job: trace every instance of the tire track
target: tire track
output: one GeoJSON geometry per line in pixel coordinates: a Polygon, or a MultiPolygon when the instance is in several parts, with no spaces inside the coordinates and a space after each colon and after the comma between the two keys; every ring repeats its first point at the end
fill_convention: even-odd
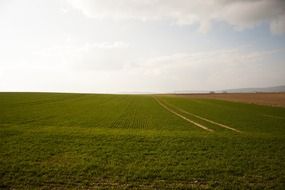
{"type": "Polygon", "coordinates": [[[198,127],[210,132],[211,132],[215,131],[207,127],[193,121],[187,118],[171,109],[164,104],[156,98],[154,96],[154,98],[158,103],[161,106],[168,111],[181,118],[189,122],[190,123],[191,123],[198,127]]]}
{"type": "Polygon", "coordinates": [[[170,105],[179,111],[186,114],[190,115],[197,118],[208,122],[216,125],[220,127],[228,129],[236,132],[240,133],[242,132],[236,129],[220,123],[213,121],[197,115],[186,111],[180,108],[179,108],[176,106],[170,105]]]}
{"type": "Polygon", "coordinates": [[[261,116],[268,117],[277,119],[281,119],[284,120],[285,118],[285,117],[278,116],[272,115],[264,114],[261,116]]]}

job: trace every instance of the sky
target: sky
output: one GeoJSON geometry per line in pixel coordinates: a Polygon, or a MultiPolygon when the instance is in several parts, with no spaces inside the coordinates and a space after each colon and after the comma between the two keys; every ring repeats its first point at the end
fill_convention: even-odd
{"type": "Polygon", "coordinates": [[[285,84],[285,0],[279,0],[163,0],[12,0],[0,0],[0,91],[72,92],[101,93],[145,93],[152,92],[159,93],[184,91],[215,90],[239,88],[276,86],[285,84]]]}

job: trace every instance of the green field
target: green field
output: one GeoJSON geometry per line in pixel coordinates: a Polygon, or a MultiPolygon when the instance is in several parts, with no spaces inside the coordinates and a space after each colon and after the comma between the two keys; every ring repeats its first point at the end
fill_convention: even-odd
{"type": "Polygon", "coordinates": [[[0,93],[0,189],[121,189],[242,189],[285,189],[285,108],[264,106],[215,100],[190,99],[170,96],[131,95],[57,94],[53,93],[0,93]],[[167,110],[160,103],[184,117],[209,128],[212,132],[200,128],[167,110]],[[240,132],[233,131],[199,118],[200,117],[232,127],[240,132]]]}

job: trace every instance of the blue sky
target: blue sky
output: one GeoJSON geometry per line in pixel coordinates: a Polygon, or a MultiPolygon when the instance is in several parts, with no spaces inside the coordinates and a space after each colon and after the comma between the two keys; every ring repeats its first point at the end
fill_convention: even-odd
{"type": "Polygon", "coordinates": [[[262,87],[280,85],[285,85],[285,2],[276,0],[258,0],[242,1],[212,0],[208,1],[168,0],[145,1],[133,0],[58,0],[42,0],[14,1],[2,0],[0,6],[0,91],[48,91],[71,92],[115,93],[124,92],[170,92],[184,90],[212,90],[233,88],[262,87]]]}

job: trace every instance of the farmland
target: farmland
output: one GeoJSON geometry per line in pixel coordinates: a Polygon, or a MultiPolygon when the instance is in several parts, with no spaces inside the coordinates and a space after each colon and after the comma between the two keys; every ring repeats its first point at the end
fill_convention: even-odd
{"type": "Polygon", "coordinates": [[[284,92],[281,92],[277,93],[214,93],[194,94],[177,94],[178,96],[191,98],[208,99],[213,99],[224,100],[240,102],[257,104],[261,105],[278,106],[285,107],[285,94],[284,92]]]}
{"type": "Polygon", "coordinates": [[[155,95],[113,95],[46,93],[0,93],[0,189],[118,189],[188,189],[192,188],[205,189],[285,189],[285,108],[242,103],[212,99],[190,98],[177,96],[155,95]]]}

